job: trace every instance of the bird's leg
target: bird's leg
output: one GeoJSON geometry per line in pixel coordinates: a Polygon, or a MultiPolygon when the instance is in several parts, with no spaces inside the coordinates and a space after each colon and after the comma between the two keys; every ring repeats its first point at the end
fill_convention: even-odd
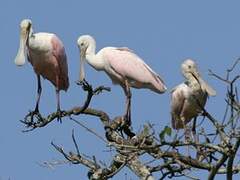
{"type": "Polygon", "coordinates": [[[41,84],[41,80],[40,75],[37,74],[37,94],[36,105],[34,111],[29,111],[29,113],[25,116],[24,121],[25,119],[24,123],[28,125],[26,126],[30,126],[34,125],[35,121],[34,123],[34,118],[35,116],[38,121],[42,119],[41,114],[39,112],[39,105],[42,89],[41,84]]]}
{"type": "MultiPolygon", "coordinates": [[[[185,143],[188,143],[190,139],[189,134],[189,130],[185,123],[185,119],[183,118],[181,118],[182,124],[183,124],[184,132],[185,139],[185,143]]],[[[187,146],[187,151],[189,157],[190,155],[190,150],[189,146],[187,146]]]]}
{"type": "Polygon", "coordinates": [[[62,122],[62,118],[61,120],[62,114],[62,112],[60,108],[60,93],[58,88],[56,88],[56,93],[57,107],[57,113],[56,111],[57,115],[57,119],[61,124],[62,122]]]}
{"type": "Polygon", "coordinates": [[[123,132],[130,138],[134,137],[135,135],[131,130],[131,101],[131,94],[130,87],[126,79],[123,84],[121,84],[124,90],[126,98],[126,109],[125,113],[123,117],[124,121],[120,128],[119,129],[122,135],[124,134],[121,132],[123,132]]]}
{"type": "MultiPolygon", "coordinates": [[[[197,145],[199,142],[198,136],[196,134],[196,123],[197,117],[195,117],[193,121],[192,132],[192,133],[194,140],[194,141],[197,145]]],[[[197,146],[197,150],[196,155],[197,159],[200,159],[203,154],[204,154],[203,151],[199,146],[197,146]]]]}
{"type": "Polygon", "coordinates": [[[61,116],[62,118],[62,113],[64,112],[61,111],[60,104],[60,87],[59,89],[60,85],[60,80],[58,74],[56,74],[56,86],[55,84],[56,89],[54,90],[56,90],[56,94],[57,108],[56,114],[57,116],[57,120],[61,123],[62,123],[61,116]]]}
{"type": "Polygon", "coordinates": [[[37,113],[39,113],[39,104],[42,90],[41,83],[40,75],[37,75],[37,80],[38,84],[37,91],[37,99],[35,108],[34,112],[37,113]]]}
{"type": "Polygon", "coordinates": [[[25,121],[30,127],[33,123],[34,121],[34,117],[36,114],[37,119],[40,120],[41,118],[41,116],[39,112],[39,105],[42,89],[41,84],[41,80],[40,75],[37,74],[37,94],[36,105],[34,111],[30,111],[25,117],[25,121]],[[30,117],[30,122],[29,120],[30,117]]]}
{"type": "Polygon", "coordinates": [[[125,80],[125,94],[127,99],[126,100],[126,106],[125,119],[127,123],[128,126],[131,126],[131,93],[129,85],[127,80],[125,80]]]}
{"type": "Polygon", "coordinates": [[[192,132],[195,144],[196,143],[198,143],[198,138],[196,134],[196,123],[197,117],[195,117],[193,121],[192,132]]]}

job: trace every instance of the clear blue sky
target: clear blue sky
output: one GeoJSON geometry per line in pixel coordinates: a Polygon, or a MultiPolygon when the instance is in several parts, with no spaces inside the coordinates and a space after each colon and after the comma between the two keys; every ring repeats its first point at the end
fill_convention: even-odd
{"type": "MultiPolygon", "coordinates": [[[[71,131],[74,127],[81,152],[91,156],[95,154],[98,160],[105,160],[108,164],[112,154],[106,153],[107,147],[94,136],[66,119],[62,124],[55,122],[44,128],[28,133],[21,132],[25,127],[18,121],[23,118],[29,109],[33,109],[35,105],[36,93],[36,78],[30,63],[21,68],[16,67],[13,62],[19,45],[19,22],[26,17],[32,19],[34,32],[54,32],[63,40],[66,49],[68,60],[70,81],[71,85],[67,93],[61,92],[62,108],[66,109],[82,104],[85,97],[80,87],[76,86],[74,82],[78,79],[79,71],[79,53],[76,42],[79,35],[88,34],[94,36],[97,42],[97,50],[107,46],[126,46],[134,50],[149,65],[163,77],[169,90],[184,80],[179,69],[181,62],[188,57],[196,60],[204,77],[217,91],[217,97],[210,99],[207,105],[210,112],[218,118],[222,117],[225,89],[221,83],[207,75],[209,68],[220,74],[240,56],[240,1],[233,1],[205,0],[199,1],[186,0],[178,1],[150,1],[128,0],[114,1],[108,0],[96,1],[90,0],[86,1],[80,0],[71,1],[47,0],[36,1],[30,0],[8,0],[0,3],[0,20],[1,24],[0,33],[0,64],[1,98],[0,105],[1,109],[0,144],[0,179],[22,180],[79,179],[86,179],[87,168],[77,165],[67,165],[57,166],[54,170],[44,169],[37,164],[46,160],[63,159],[50,145],[51,140],[62,145],[68,150],[74,150],[71,138],[71,131]]],[[[156,130],[160,131],[165,125],[170,125],[169,105],[170,99],[169,91],[162,96],[147,90],[133,90],[132,111],[133,128],[138,131],[146,121],[156,124],[156,130]]],[[[120,87],[112,85],[108,77],[103,73],[97,72],[90,67],[86,65],[86,74],[88,81],[95,86],[104,85],[112,87],[112,92],[99,95],[93,99],[91,106],[105,111],[113,117],[122,114],[124,110],[124,95],[120,87]]],[[[40,105],[40,111],[45,115],[56,110],[55,89],[46,79],[43,83],[43,94],[40,105]]],[[[90,127],[103,134],[103,129],[97,118],[80,116],[76,118],[82,121],[90,127]]],[[[128,178],[137,179],[132,173],[127,170],[128,178]]],[[[114,179],[122,179],[125,173],[121,173],[114,179]]]]}

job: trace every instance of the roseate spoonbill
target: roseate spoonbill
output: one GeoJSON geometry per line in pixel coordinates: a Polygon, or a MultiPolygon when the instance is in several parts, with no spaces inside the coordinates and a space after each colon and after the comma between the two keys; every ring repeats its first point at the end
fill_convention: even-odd
{"type": "Polygon", "coordinates": [[[67,90],[69,86],[68,71],[67,59],[64,48],[63,44],[59,38],[54,34],[41,32],[39,33],[33,33],[32,24],[31,20],[27,19],[23,19],[20,24],[20,42],[19,49],[17,55],[15,59],[15,64],[18,66],[22,66],[25,62],[25,53],[26,51],[28,60],[32,65],[35,72],[37,76],[37,86],[38,84],[37,92],[38,94],[35,109],[33,112],[33,114],[39,113],[39,103],[42,90],[41,85],[41,75],[44,79],[48,79],[55,87],[56,91],[58,120],[61,120],[60,100],[59,93],[60,90],[67,90]]]}
{"type": "Polygon", "coordinates": [[[189,59],[187,59],[182,63],[181,67],[183,76],[186,78],[186,81],[175,87],[171,92],[171,107],[172,123],[172,127],[175,129],[181,129],[186,128],[186,124],[189,123],[192,118],[196,118],[202,111],[202,107],[204,107],[206,103],[208,96],[214,96],[216,95],[216,91],[207,84],[201,77],[196,64],[193,60],[189,59]]]}
{"type": "Polygon", "coordinates": [[[92,67],[98,71],[104,71],[109,76],[113,83],[120,85],[123,89],[126,96],[126,112],[124,116],[130,126],[131,122],[130,110],[131,102],[131,96],[130,87],[139,88],[146,88],[151,90],[157,93],[164,93],[167,89],[159,75],[155,72],[139,57],[131,50],[126,47],[119,47],[121,48],[113,47],[106,47],[102,49],[96,54],[95,51],[96,47],[96,43],[93,37],[89,35],[83,35],[78,38],[77,42],[80,52],[80,81],[84,81],[84,61],[86,60],[92,67]]]}

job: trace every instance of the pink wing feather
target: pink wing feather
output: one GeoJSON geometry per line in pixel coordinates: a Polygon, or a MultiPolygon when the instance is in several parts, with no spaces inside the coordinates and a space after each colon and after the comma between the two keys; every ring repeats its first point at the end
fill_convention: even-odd
{"type": "Polygon", "coordinates": [[[163,81],[158,74],[153,71],[142,59],[135,54],[134,55],[133,51],[125,47],[123,48],[119,48],[107,49],[104,54],[105,58],[116,73],[120,74],[122,78],[128,79],[130,81],[134,81],[138,85],[131,85],[134,87],[143,87],[151,89],[158,93],[162,93],[166,91],[166,88],[163,81]]]}
{"type": "Polygon", "coordinates": [[[172,127],[175,129],[179,129],[183,128],[183,124],[180,118],[180,115],[182,111],[184,104],[185,99],[183,91],[182,91],[180,86],[176,86],[171,92],[171,109],[172,123],[172,127]]]}
{"type": "Polygon", "coordinates": [[[60,39],[56,36],[54,35],[52,39],[53,49],[53,54],[55,57],[57,61],[59,68],[59,84],[60,82],[59,86],[61,86],[58,88],[65,90],[65,91],[67,90],[69,86],[68,69],[67,59],[65,51],[63,44],[60,39]]]}

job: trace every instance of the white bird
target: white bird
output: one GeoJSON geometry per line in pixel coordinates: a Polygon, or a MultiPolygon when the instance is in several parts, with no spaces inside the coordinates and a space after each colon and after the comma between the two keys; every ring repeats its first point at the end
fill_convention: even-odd
{"type": "Polygon", "coordinates": [[[113,83],[120,85],[123,89],[125,93],[127,99],[126,104],[126,110],[125,117],[130,123],[130,112],[131,96],[130,87],[139,88],[146,88],[160,94],[165,92],[167,88],[165,86],[163,81],[158,74],[151,69],[146,63],[131,50],[125,47],[120,48],[114,47],[106,47],[102,49],[96,54],[96,43],[93,37],[89,35],[84,35],[79,37],[77,42],[80,52],[81,57],[80,64],[80,81],[84,81],[84,69],[83,65],[86,60],[92,67],[98,71],[103,71],[109,76],[113,83]]]}
{"type": "Polygon", "coordinates": [[[189,59],[187,59],[182,63],[181,67],[183,76],[186,78],[186,81],[175,87],[171,92],[171,107],[172,123],[172,127],[175,129],[185,129],[186,125],[186,124],[190,122],[192,118],[196,118],[202,111],[202,107],[204,107],[208,96],[214,96],[216,95],[216,91],[207,84],[201,77],[196,64],[193,60],[189,59]]]}

